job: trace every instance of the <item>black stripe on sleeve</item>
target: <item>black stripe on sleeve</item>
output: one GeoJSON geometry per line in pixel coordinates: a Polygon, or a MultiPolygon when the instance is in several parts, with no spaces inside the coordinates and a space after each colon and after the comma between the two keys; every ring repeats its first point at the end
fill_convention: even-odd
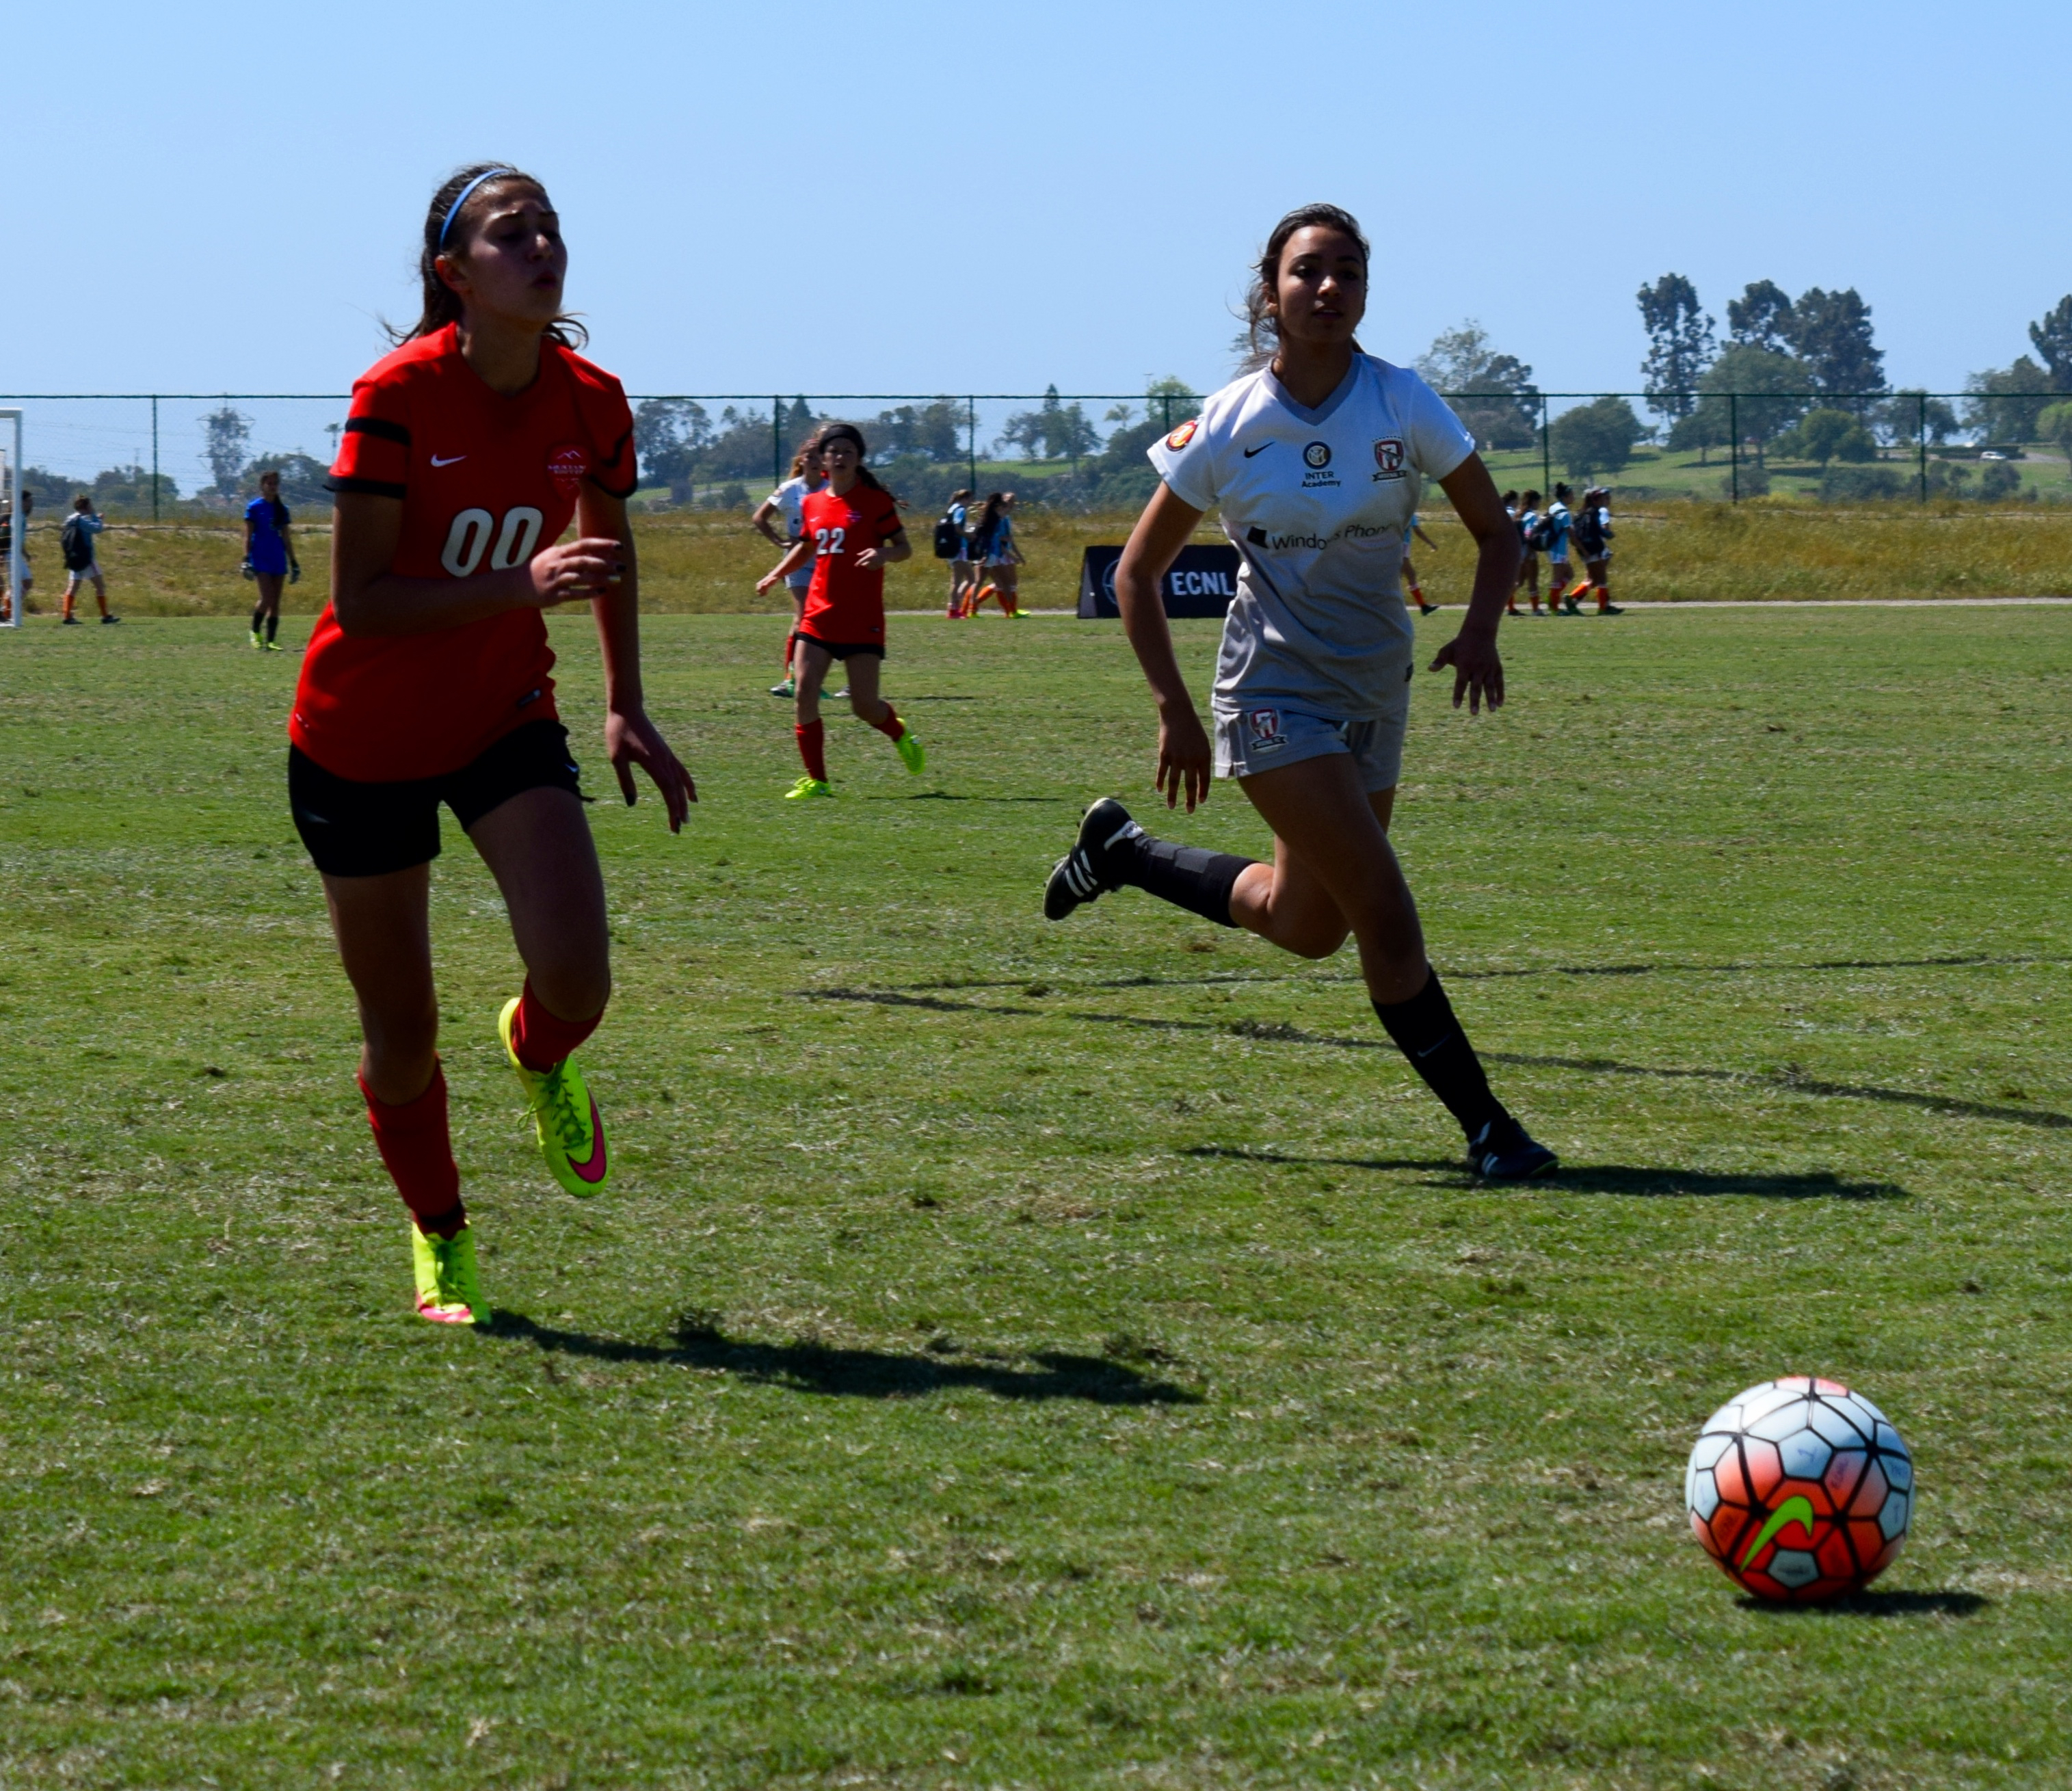
{"type": "Polygon", "coordinates": [[[350,417],[343,427],[344,433],[365,434],[409,446],[412,440],[410,431],[404,425],[376,416],[350,417]]]}
{"type": "Polygon", "coordinates": [[[376,495],[401,500],[407,497],[407,487],[401,483],[334,474],[326,481],[326,487],[334,494],[376,495]]]}
{"type": "Polygon", "coordinates": [[[607,496],[621,500],[631,497],[639,487],[637,474],[622,487],[614,487],[593,477],[592,483],[607,496]]]}
{"type": "MultiPolygon", "coordinates": [[[[623,499],[631,496],[639,487],[637,463],[632,470],[628,482],[623,488],[615,487],[593,474],[591,481],[601,491],[615,499],[623,499]]],[[[619,437],[605,459],[606,465],[616,465],[627,453],[633,433],[630,426],[619,437]]]]}

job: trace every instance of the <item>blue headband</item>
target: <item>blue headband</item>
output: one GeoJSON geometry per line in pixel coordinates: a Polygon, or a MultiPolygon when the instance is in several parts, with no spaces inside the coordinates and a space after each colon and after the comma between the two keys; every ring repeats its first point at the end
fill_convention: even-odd
{"type": "Polygon", "coordinates": [[[475,177],[463,187],[450,207],[442,224],[437,240],[438,247],[442,249],[455,219],[467,199],[479,186],[493,179],[518,175],[518,170],[507,166],[498,166],[487,170],[475,177]]]}

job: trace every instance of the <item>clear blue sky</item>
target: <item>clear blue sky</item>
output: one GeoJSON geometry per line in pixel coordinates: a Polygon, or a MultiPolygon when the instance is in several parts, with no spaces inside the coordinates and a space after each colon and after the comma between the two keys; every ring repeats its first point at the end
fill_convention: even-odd
{"type": "Polygon", "coordinates": [[[1789,6],[1384,4],[1280,9],[1216,0],[1054,0],[1010,9],[892,1],[878,6],[366,3],[343,8],[113,4],[10,32],[6,389],[339,390],[381,350],[376,318],[411,315],[414,235],[433,184],[462,160],[508,157],[547,179],[572,245],[571,298],[594,327],[593,355],[639,391],[1139,390],[1148,375],[1220,382],[1248,257],[1281,210],[1316,197],[1351,206],[1377,241],[1368,347],[1407,360],[1443,327],[1475,315],[1550,388],[1630,388],[1642,351],[1634,289],[1667,269],[1691,275],[1713,314],[1750,278],[1860,289],[1896,382],[1947,388],[2025,349],[2024,325],[2072,287],[2055,146],[2072,52],[2072,6],[2004,1],[1803,0],[1789,6]]]}

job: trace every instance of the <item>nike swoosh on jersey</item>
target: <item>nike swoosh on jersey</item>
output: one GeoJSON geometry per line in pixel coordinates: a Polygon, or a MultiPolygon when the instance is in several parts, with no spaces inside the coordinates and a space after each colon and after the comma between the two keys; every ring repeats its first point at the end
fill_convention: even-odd
{"type": "Polygon", "coordinates": [[[440,468],[455,463],[467,458],[466,455],[456,456],[442,458],[435,454],[431,457],[430,464],[434,468],[440,468]]]}
{"type": "Polygon", "coordinates": [[[1264,450],[1274,445],[1272,442],[1269,441],[1252,448],[1244,450],[1244,458],[1249,459],[1264,450]]]}

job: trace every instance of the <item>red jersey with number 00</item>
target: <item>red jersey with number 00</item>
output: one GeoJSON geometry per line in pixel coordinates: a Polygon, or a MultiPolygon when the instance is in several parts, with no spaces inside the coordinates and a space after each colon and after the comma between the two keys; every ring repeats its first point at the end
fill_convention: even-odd
{"type": "Polygon", "coordinates": [[[800,626],[802,631],[835,644],[882,644],[885,635],[882,562],[868,569],[857,567],[856,557],[862,549],[881,548],[902,529],[896,504],[890,494],[859,481],[841,495],[825,487],[805,497],[802,508],[803,533],[815,546],[813,572],[800,626]]]}
{"type": "MultiPolygon", "coordinates": [[[[515,398],[496,394],[465,361],[452,326],[397,348],[356,381],[330,488],[401,499],[403,524],[391,571],[400,578],[466,578],[524,564],[558,540],[574,517],[585,479],[613,497],[629,495],[635,484],[631,415],[619,381],[563,346],[543,341],[538,378],[515,398]]],[[[426,634],[376,637],[347,635],[327,606],[319,619],[303,663],[289,731],[294,743],[327,770],[356,781],[390,782],[440,775],[463,767],[515,726],[555,717],[551,651],[541,612],[520,609],[426,634]]]]}

